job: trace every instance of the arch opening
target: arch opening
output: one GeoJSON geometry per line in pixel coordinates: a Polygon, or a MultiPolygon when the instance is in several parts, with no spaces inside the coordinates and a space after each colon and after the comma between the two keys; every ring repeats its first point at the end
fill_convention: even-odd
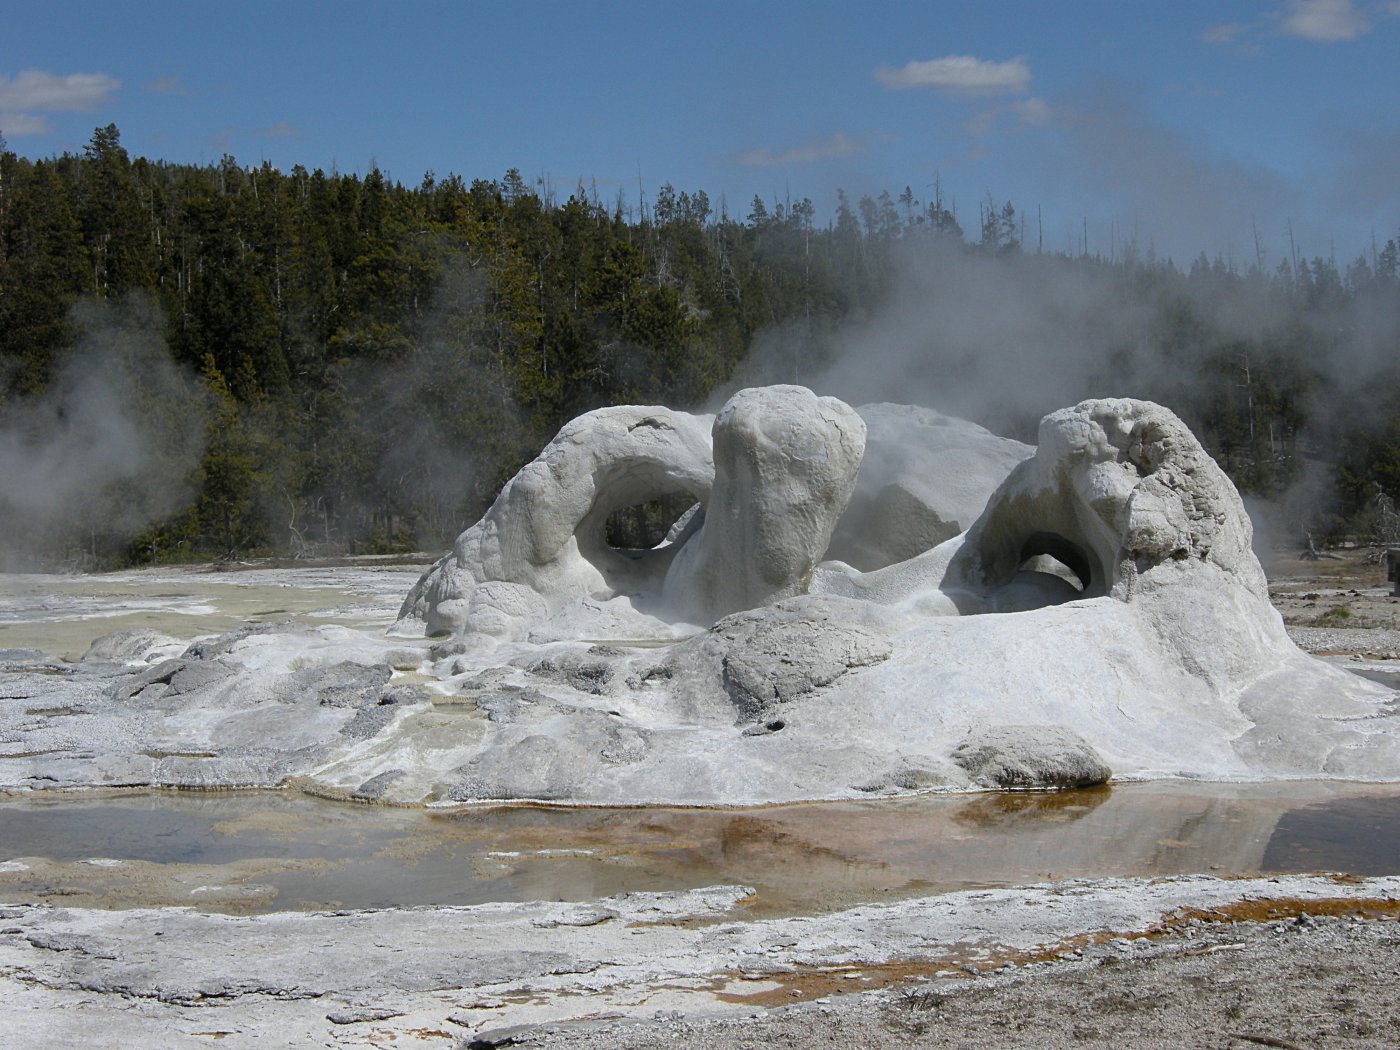
{"type": "Polygon", "coordinates": [[[1081,594],[1088,594],[1095,581],[1091,561],[1082,548],[1059,534],[1047,532],[1038,532],[1031,535],[1022,546],[1018,560],[1019,571],[1045,574],[1062,579],[1081,594]]]}
{"type": "Polygon", "coordinates": [[[697,504],[695,496],[683,490],[676,490],[612,510],[605,518],[603,536],[606,547],[619,552],[652,550],[666,543],[677,526],[697,504]]]}

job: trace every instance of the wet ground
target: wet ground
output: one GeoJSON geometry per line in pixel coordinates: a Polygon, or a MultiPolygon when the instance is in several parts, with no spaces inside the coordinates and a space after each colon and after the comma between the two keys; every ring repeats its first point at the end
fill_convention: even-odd
{"type": "Polygon", "coordinates": [[[0,650],[34,648],[61,659],[79,659],[94,639],[117,631],[155,630],[181,640],[226,631],[249,624],[290,621],[306,624],[336,623],[356,627],[379,627],[391,624],[405,595],[427,565],[404,565],[366,561],[347,567],[225,569],[172,567],[95,575],[0,574],[0,650]]]}
{"type": "MultiPolygon", "coordinates": [[[[941,796],[739,809],[579,809],[518,805],[445,810],[395,809],[326,801],[293,792],[70,794],[0,800],[0,899],[106,907],[182,904],[220,911],[456,905],[516,900],[587,900],[627,891],[741,884],[757,888],[747,908],[756,915],[794,914],[963,888],[1022,885],[1072,877],[1330,871],[1367,875],[1400,873],[1400,786],[1311,783],[1238,785],[1156,782],[1081,792],[941,796]]],[[[92,577],[0,576],[0,649],[38,648],[58,658],[77,658],[99,635],[141,627],[186,639],[253,622],[339,623],[375,631],[387,625],[423,566],[367,563],[341,567],[261,568],[235,572],[167,568],[92,577]]],[[[1364,652],[1393,608],[1377,567],[1358,557],[1347,563],[1301,563],[1271,577],[1275,600],[1291,619],[1322,596],[1349,595],[1352,615],[1330,614],[1328,622],[1364,652]]],[[[1393,685],[1394,665],[1372,659],[1352,669],[1393,685]]]]}

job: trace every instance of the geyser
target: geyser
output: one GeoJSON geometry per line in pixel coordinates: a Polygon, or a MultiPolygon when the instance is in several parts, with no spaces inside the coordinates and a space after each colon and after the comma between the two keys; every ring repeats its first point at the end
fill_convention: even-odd
{"type": "MultiPolygon", "coordinates": [[[[1287,637],[1251,547],[1251,526],[1237,491],[1182,422],[1162,406],[1127,399],[1087,401],[1044,418],[1035,450],[926,410],[882,404],[855,409],[791,386],[741,390],[713,420],[713,465],[696,456],[685,464],[707,475],[693,490],[702,507],[674,543],[660,585],[596,590],[585,598],[533,586],[531,573],[501,576],[502,562],[473,558],[477,537],[538,528],[530,516],[514,514],[508,491],[404,604],[399,630],[444,629],[457,635],[456,687],[481,698],[499,690],[539,691],[539,699],[512,708],[462,767],[452,797],[535,797],[747,801],[933,787],[1089,784],[1110,775],[1239,778],[1330,776],[1388,779],[1400,773],[1400,740],[1392,696],[1301,653],[1287,637]],[[502,586],[531,588],[531,600],[499,611],[502,586]],[[622,645],[637,638],[685,639],[661,652],[622,645]],[[475,621],[442,615],[454,603],[474,611],[475,621]],[[475,674],[492,663],[511,668],[507,678],[475,674]]],[[[580,440],[622,462],[632,454],[615,442],[611,414],[576,419],[536,461],[555,465],[580,440]]],[[[558,545],[586,564],[589,547],[581,538],[558,545]]],[[[644,420],[661,409],[608,409],[644,420]]]]}
{"type": "Polygon", "coordinates": [[[1091,400],[1045,417],[1034,449],[923,409],[891,405],[852,407],[794,386],[742,390],[713,418],[653,406],[608,408],[575,419],[505,487],[493,506],[411,590],[390,639],[334,628],[237,632],[154,663],[135,645],[128,670],[93,661],[71,682],[35,677],[34,689],[67,704],[62,725],[5,714],[0,729],[21,753],[0,767],[1,787],[306,785],[318,791],[400,803],[529,798],[580,802],[726,804],[951,789],[1085,785],[1113,777],[1238,780],[1321,777],[1377,781],[1400,779],[1400,714],[1393,691],[1306,656],[1289,641],[1250,546],[1251,525],[1233,486],[1179,419],[1161,406],[1134,400],[1091,400]],[[612,513],[677,493],[698,505],[654,548],[629,551],[606,542],[612,513]]]}

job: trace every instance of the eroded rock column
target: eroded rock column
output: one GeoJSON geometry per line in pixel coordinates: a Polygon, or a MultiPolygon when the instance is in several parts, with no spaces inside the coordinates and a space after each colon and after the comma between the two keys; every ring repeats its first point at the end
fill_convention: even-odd
{"type": "Polygon", "coordinates": [[[722,408],[713,425],[715,480],[701,532],[679,552],[667,575],[664,594],[677,611],[697,622],[712,622],[722,616],[805,592],[815,565],[828,546],[837,521],[852,494],[865,443],[866,425],[851,407],[832,397],[820,397],[802,386],[775,386],[741,390],[722,408]]]}

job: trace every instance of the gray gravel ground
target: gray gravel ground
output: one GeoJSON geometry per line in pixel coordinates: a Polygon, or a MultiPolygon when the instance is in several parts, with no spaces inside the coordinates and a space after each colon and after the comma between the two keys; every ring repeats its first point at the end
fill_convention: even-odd
{"type": "Polygon", "coordinates": [[[1313,627],[1288,625],[1288,634],[1295,644],[1309,653],[1320,654],[1343,653],[1360,655],[1380,659],[1395,659],[1400,656],[1400,630],[1389,628],[1352,629],[1348,628],[1313,627]]]}
{"type": "Polygon", "coordinates": [[[1400,922],[1339,917],[1301,918],[1280,922],[1205,923],[1153,942],[1111,943],[1084,951],[1082,958],[1035,963],[987,975],[930,984],[910,984],[873,995],[800,1005],[745,1019],[692,1022],[676,1017],[513,1036],[518,1044],[572,1050],[636,1050],[680,1046],[721,1050],[766,1050],[789,1047],[876,1050],[883,1048],[1128,1047],[1279,1048],[1400,1047],[1400,922]]]}

